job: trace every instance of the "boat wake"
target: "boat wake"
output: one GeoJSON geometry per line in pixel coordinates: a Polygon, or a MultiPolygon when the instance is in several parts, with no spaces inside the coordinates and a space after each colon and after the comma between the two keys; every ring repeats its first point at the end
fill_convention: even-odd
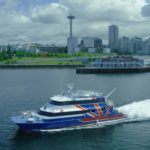
{"type": "Polygon", "coordinates": [[[98,122],[95,124],[90,125],[82,126],[67,128],[60,129],[46,130],[41,130],[41,132],[57,132],[64,131],[75,130],[86,129],[101,128],[106,126],[118,124],[123,123],[128,123],[133,122],[150,120],[150,99],[146,99],[146,100],[136,102],[136,101],[129,104],[127,104],[117,108],[116,109],[120,112],[127,115],[127,118],[120,119],[111,121],[107,121],[102,123],[103,122],[98,122]]]}
{"type": "Polygon", "coordinates": [[[127,104],[116,109],[120,112],[124,114],[127,114],[128,118],[127,116],[127,120],[128,122],[137,121],[149,120],[150,118],[150,99],[146,99],[146,100],[135,102],[133,102],[129,104],[127,104]]]}

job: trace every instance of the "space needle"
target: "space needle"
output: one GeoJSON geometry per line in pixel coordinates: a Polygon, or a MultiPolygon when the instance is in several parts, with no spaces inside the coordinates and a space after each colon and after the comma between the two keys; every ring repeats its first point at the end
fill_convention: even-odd
{"type": "Polygon", "coordinates": [[[75,19],[75,16],[71,15],[67,16],[68,20],[69,18],[70,28],[70,32],[69,36],[67,40],[67,45],[68,53],[71,54],[72,54],[78,51],[78,45],[77,38],[73,36],[72,27],[73,19],[75,19]]]}
{"type": "Polygon", "coordinates": [[[70,14],[67,18],[69,19],[70,25],[70,37],[72,37],[72,22],[74,18],[75,20],[75,16],[71,15],[70,14]]]}

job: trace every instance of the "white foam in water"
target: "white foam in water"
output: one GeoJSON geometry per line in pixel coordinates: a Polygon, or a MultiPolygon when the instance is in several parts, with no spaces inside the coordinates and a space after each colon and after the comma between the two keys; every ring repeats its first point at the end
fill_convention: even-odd
{"type": "Polygon", "coordinates": [[[141,101],[137,102],[133,102],[129,104],[122,106],[118,108],[118,111],[122,113],[127,114],[128,118],[131,119],[141,119],[139,120],[144,119],[150,119],[150,99],[148,99],[146,100],[141,101]]]}
{"type": "Polygon", "coordinates": [[[71,130],[83,129],[96,128],[101,128],[109,125],[113,125],[115,124],[127,122],[140,121],[149,120],[150,118],[150,99],[145,100],[136,102],[133,102],[117,108],[118,111],[122,113],[127,115],[127,118],[120,119],[116,120],[103,122],[99,122],[95,124],[93,124],[86,126],[81,126],[68,128],[58,129],[51,130],[45,131],[43,129],[43,132],[57,132],[71,130]]]}

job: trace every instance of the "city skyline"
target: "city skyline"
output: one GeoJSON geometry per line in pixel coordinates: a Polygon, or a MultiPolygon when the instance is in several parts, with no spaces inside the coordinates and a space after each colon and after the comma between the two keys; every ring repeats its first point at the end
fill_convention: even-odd
{"type": "Polygon", "coordinates": [[[0,5],[0,20],[1,18],[0,27],[0,42],[1,44],[14,42],[23,40],[28,42],[51,43],[55,43],[58,41],[61,43],[66,43],[66,39],[69,34],[69,26],[66,17],[69,14],[74,14],[77,18],[75,24],[74,32],[76,37],[80,38],[87,36],[99,37],[103,39],[104,43],[108,43],[108,39],[107,30],[108,26],[112,24],[117,24],[120,29],[120,36],[126,36],[130,38],[136,36],[140,37],[145,38],[149,37],[149,33],[150,19],[149,21],[150,13],[149,9],[150,4],[150,0],[127,0],[124,2],[121,0],[114,0],[113,2],[110,0],[103,1],[101,0],[86,1],[82,0],[75,0],[77,1],[69,0],[47,0],[43,1],[39,0],[21,0],[23,1],[15,0],[1,0],[0,5]]]}

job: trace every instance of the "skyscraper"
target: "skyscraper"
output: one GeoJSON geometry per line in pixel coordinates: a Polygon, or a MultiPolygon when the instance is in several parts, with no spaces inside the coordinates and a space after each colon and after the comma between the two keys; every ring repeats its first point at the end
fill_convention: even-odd
{"type": "Polygon", "coordinates": [[[150,55],[150,38],[146,39],[143,43],[143,54],[148,55],[150,55]]]}
{"type": "Polygon", "coordinates": [[[143,52],[143,39],[139,37],[135,37],[131,39],[130,42],[130,52],[133,54],[142,54],[143,52]]]}
{"type": "Polygon", "coordinates": [[[112,50],[118,50],[118,45],[119,31],[118,26],[114,25],[110,25],[112,26],[109,26],[109,46],[111,49],[112,50]]]}
{"type": "Polygon", "coordinates": [[[119,41],[119,52],[122,54],[129,53],[129,38],[124,36],[120,38],[119,41]]]}

